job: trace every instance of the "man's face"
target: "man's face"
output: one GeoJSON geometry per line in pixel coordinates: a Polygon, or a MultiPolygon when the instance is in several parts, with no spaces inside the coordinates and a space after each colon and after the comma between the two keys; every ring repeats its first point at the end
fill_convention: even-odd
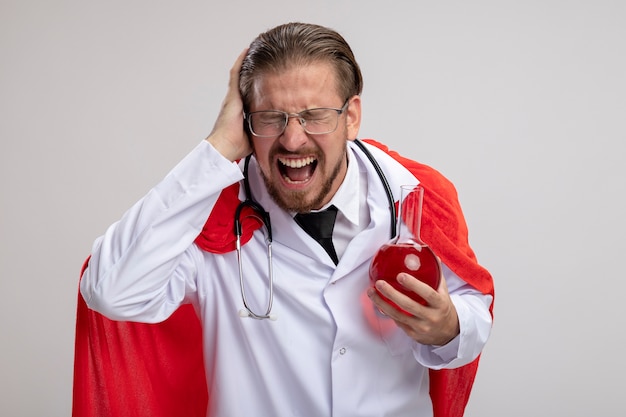
{"type": "MultiPolygon", "coordinates": [[[[337,128],[333,133],[312,135],[305,131],[297,118],[290,118],[284,133],[275,137],[258,137],[251,135],[255,156],[259,164],[266,185],[273,199],[283,208],[289,211],[304,212],[320,208],[330,200],[344,179],[347,167],[346,141],[356,139],[360,123],[361,107],[359,96],[354,96],[349,99],[348,107],[339,117],[337,128]]],[[[341,108],[347,98],[339,95],[335,72],[329,63],[315,63],[310,65],[292,67],[284,72],[265,74],[255,82],[250,112],[266,110],[278,110],[294,114],[312,108],[341,108]]]]}

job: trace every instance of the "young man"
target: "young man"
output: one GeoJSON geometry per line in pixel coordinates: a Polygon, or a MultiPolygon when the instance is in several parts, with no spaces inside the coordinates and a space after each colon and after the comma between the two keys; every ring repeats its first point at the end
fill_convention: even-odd
{"type": "Polygon", "coordinates": [[[388,152],[381,144],[359,146],[357,139],[361,118],[361,73],[347,42],[335,31],[314,25],[296,23],[279,26],[260,35],[239,57],[231,70],[228,91],[212,133],[96,242],[81,281],[81,293],[90,308],[114,320],[156,323],[166,320],[184,304],[191,303],[201,318],[209,416],[414,416],[461,415],[471,387],[477,359],[490,333],[493,290],[490,274],[478,265],[467,242],[467,231],[452,185],[434,170],[388,152]],[[383,281],[376,281],[374,290],[368,276],[369,264],[379,247],[390,239],[391,214],[385,184],[393,193],[392,200],[397,202],[401,185],[421,183],[425,189],[424,238],[442,260],[442,280],[437,290],[404,273],[396,277],[401,286],[425,299],[426,306],[411,300],[383,281]],[[331,206],[334,211],[333,248],[326,250],[304,230],[299,214],[325,210],[331,206]],[[469,364],[471,372],[454,374],[442,384],[432,369],[462,369],[469,364]],[[235,218],[243,224],[241,243],[233,244],[235,218]],[[408,314],[395,309],[380,294],[403,308],[408,314]],[[266,210],[272,224],[260,225],[266,210]],[[272,235],[270,260],[267,237],[272,235]],[[367,157],[368,151],[379,168],[367,157]]]}

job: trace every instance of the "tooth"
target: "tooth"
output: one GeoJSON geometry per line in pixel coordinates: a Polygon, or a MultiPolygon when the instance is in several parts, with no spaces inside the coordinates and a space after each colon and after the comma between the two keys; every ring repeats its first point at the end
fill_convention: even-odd
{"type": "Polygon", "coordinates": [[[280,159],[279,157],[279,162],[286,166],[293,168],[300,168],[307,165],[311,164],[315,159],[312,157],[305,157],[307,158],[297,159],[298,160],[292,159],[280,159]]]}

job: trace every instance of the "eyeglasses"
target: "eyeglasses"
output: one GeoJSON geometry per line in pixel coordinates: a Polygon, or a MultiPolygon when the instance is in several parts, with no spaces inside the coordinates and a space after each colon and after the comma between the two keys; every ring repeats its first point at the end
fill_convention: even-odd
{"type": "Polygon", "coordinates": [[[334,132],[338,125],[339,116],[345,111],[349,102],[348,98],[340,109],[334,108],[317,108],[304,110],[298,113],[289,113],[275,110],[257,111],[246,114],[246,118],[250,131],[254,136],[261,137],[275,137],[281,135],[285,130],[290,118],[295,118],[299,121],[305,132],[314,135],[326,134],[334,132]]]}

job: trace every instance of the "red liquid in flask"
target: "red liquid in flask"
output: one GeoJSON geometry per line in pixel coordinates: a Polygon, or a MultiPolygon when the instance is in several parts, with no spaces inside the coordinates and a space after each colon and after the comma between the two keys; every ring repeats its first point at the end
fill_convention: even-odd
{"type": "MultiPolygon", "coordinates": [[[[369,274],[372,284],[377,280],[383,280],[387,282],[395,289],[419,303],[423,305],[427,304],[424,299],[415,293],[407,289],[397,282],[398,273],[405,272],[425,283],[434,289],[438,288],[441,275],[441,268],[439,260],[434,253],[420,238],[421,219],[423,195],[424,191],[422,187],[418,186],[402,186],[401,191],[402,197],[400,207],[397,237],[383,245],[375,255],[370,265],[369,274]]],[[[402,309],[379,292],[382,298],[401,311],[402,309]]]]}
{"type": "MultiPolygon", "coordinates": [[[[370,268],[369,272],[372,283],[378,280],[383,280],[389,283],[392,287],[423,305],[427,304],[422,298],[415,293],[405,288],[397,282],[397,277],[399,273],[404,272],[411,275],[435,289],[438,288],[440,277],[440,267],[438,259],[428,246],[414,243],[387,243],[381,247],[373,259],[370,268]]],[[[394,304],[381,295],[385,299],[397,308],[400,308],[394,304]]]]}

